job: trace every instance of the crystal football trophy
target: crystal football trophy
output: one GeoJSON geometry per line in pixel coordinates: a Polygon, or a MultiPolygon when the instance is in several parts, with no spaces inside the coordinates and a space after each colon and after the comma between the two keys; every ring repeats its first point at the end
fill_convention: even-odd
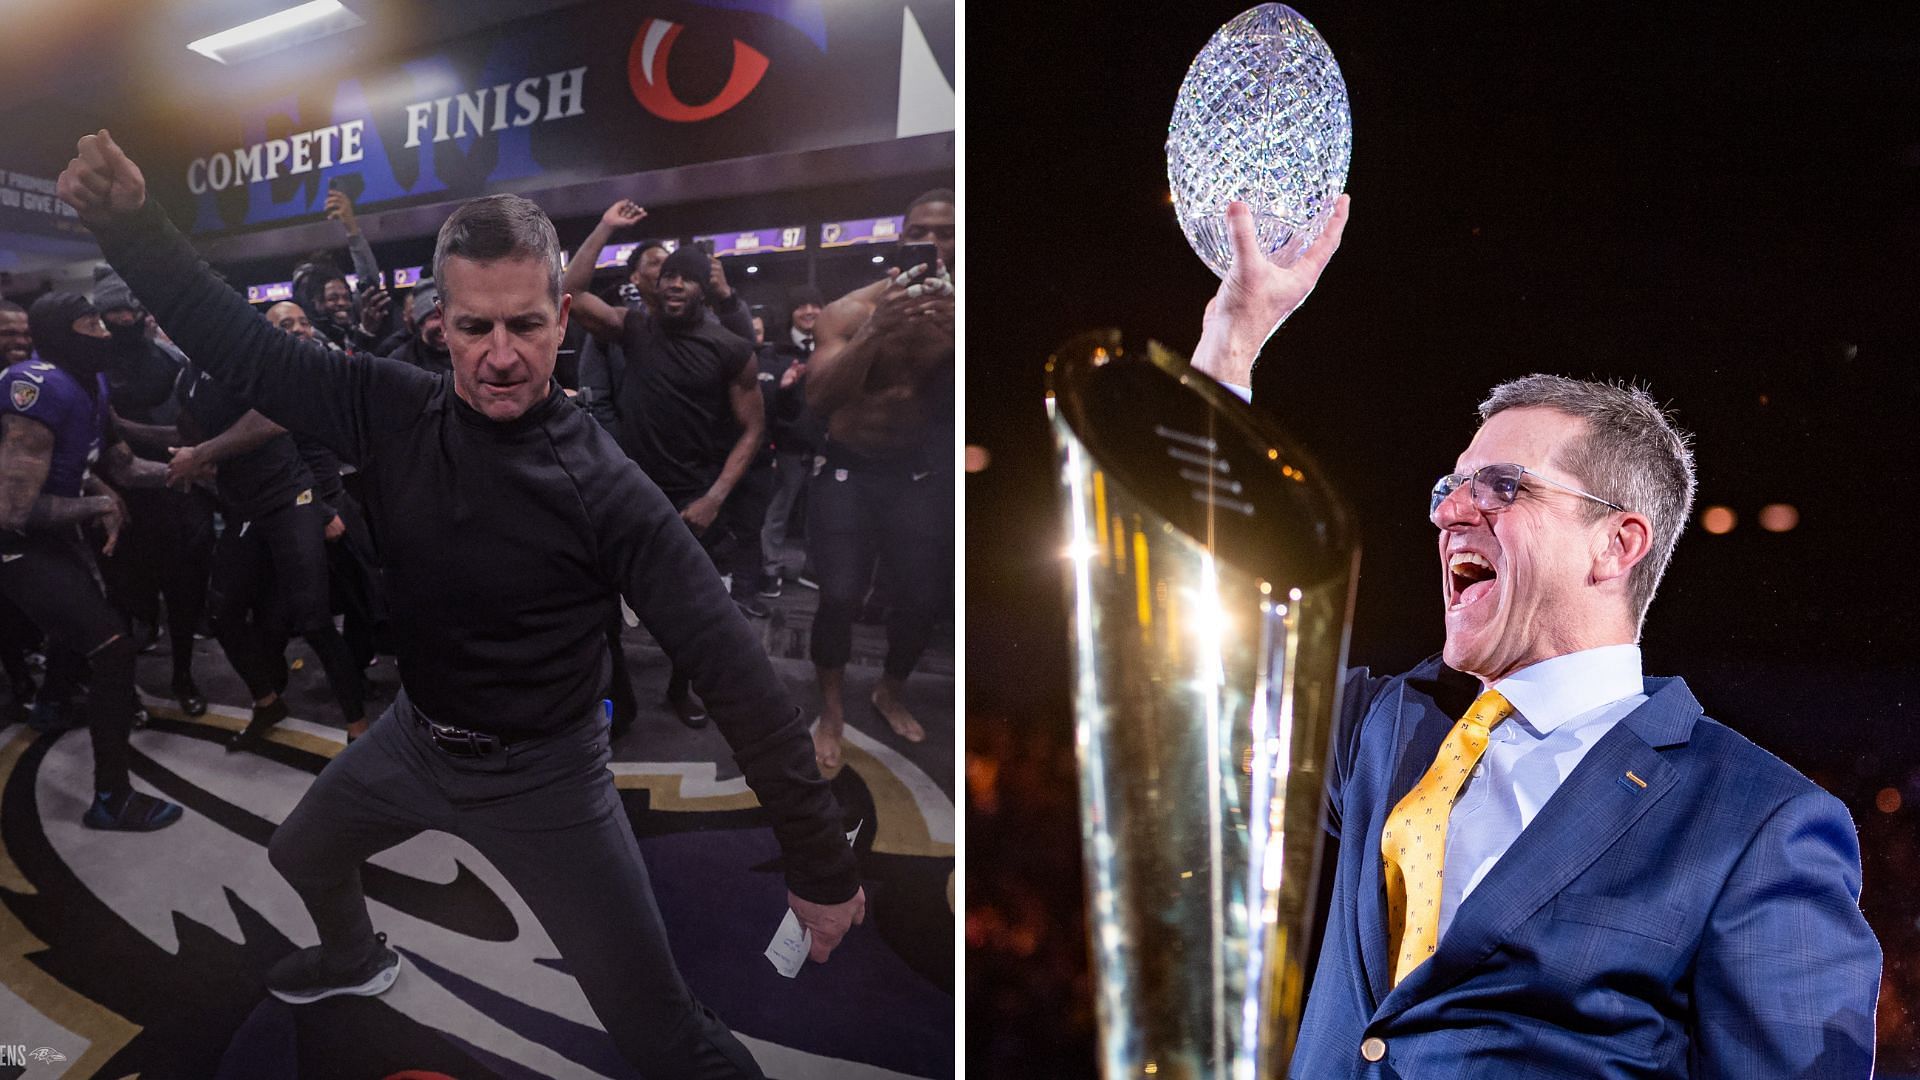
{"type": "MultiPolygon", "coordinates": [[[[1077,744],[1101,1071],[1108,1080],[1254,1080],[1285,1076],[1298,1033],[1318,896],[1325,769],[1343,666],[1359,547],[1349,511],[1302,449],[1243,401],[1154,342],[1136,349],[1106,330],[1071,340],[1048,361],[1048,408],[1062,464],[1077,744]]],[[[1290,263],[1323,228],[1344,180],[1351,142],[1343,84],[1323,41],[1293,11],[1270,3],[1235,18],[1208,43],[1183,83],[1167,148],[1176,209],[1193,248],[1222,276],[1232,260],[1224,209],[1235,198],[1251,204],[1269,258],[1290,263]]]]}
{"type": "Polygon", "coordinates": [[[1242,13],[1217,31],[1191,64],[1178,94],[1166,144],[1169,180],[1176,216],[1189,243],[1216,275],[1224,277],[1233,257],[1225,213],[1230,201],[1245,201],[1253,211],[1262,248],[1277,265],[1290,265],[1324,229],[1346,180],[1353,142],[1345,82],[1327,44],[1307,21],[1287,6],[1269,2],[1242,13]]]}

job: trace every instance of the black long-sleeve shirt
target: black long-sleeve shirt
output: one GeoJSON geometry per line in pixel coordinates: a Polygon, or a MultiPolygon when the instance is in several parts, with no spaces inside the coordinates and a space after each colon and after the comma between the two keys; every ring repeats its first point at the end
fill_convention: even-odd
{"type": "MultiPolygon", "coordinates": [[[[254,449],[220,462],[215,477],[216,492],[227,513],[240,521],[260,519],[312,498],[315,482],[291,434],[275,435],[254,449]]],[[[251,406],[197,365],[189,364],[180,373],[178,395],[182,403],[183,433],[199,444],[224,432],[241,420],[251,406]]]]}
{"type": "Polygon", "coordinates": [[[336,515],[343,500],[344,486],[341,476],[341,462],[331,449],[313,437],[294,432],[291,437],[301,460],[311,477],[313,497],[320,504],[327,518],[336,515]]]}
{"type": "Polygon", "coordinates": [[[458,399],[451,380],[390,359],[348,358],[273,328],[216,279],[151,198],[142,210],[96,232],[107,258],[186,352],[270,419],[321,440],[365,475],[366,510],[381,541],[402,683],[420,710],[435,721],[503,734],[540,732],[575,720],[595,707],[605,680],[605,631],[622,593],[664,650],[697,688],[772,822],[786,857],[788,887],[805,899],[832,904],[852,897],[858,881],[833,798],[815,766],[808,730],[700,546],[666,499],[599,426],[552,385],[547,398],[513,421],[495,422],[458,399]]]}

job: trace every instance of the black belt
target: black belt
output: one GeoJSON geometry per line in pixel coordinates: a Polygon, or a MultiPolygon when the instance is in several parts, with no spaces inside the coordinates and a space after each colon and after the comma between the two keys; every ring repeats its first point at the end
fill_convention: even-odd
{"type": "Polygon", "coordinates": [[[411,711],[416,721],[437,749],[452,756],[466,758],[481,758],[504,752],[506,748],[535,736],[529,735],[499,735],[433,722],[416,708],[411,711]]]}
{"type": "Polygon", "coordinates": [[[935,474],[950,473],[952,467],[950,439],[945,447],[914,446],[880,454],[868,454],[853,449],[844,444],[828,440],[817,448],[816,455],[829,468],[850,470],[865,473],[916,479],[935,474]]]}

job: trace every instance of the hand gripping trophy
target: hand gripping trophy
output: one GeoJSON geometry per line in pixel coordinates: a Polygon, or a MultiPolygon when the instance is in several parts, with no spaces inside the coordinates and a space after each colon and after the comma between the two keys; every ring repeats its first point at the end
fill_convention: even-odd
{"type": "MultiPolygon", "coordinates": [[[[1110,330],[1076,337],[1049,359],[1048,406],[1061,455],[1076,718],[1101,1067],[1105,1076],[1243,1080],[1284,1075],[1297,1033],[1317,890],[1324,774],[1359,556],[1351,516],[1305,451],[1229,391],[1154,342],[1136,350],[1110,330]]],[[[1167,145],[1175,209],[1190,244],[1224,278],[1235,256],[1227,207],[1241,201],[1252,211],[1261,253],[1282,267],[1299,259],[1330,220],[1347,171],[1352,138],[1344,83],[1325,41],[1291,8],[1264,3],[1224,25],[1195,59],[1180,90],[1167,145]]]]}

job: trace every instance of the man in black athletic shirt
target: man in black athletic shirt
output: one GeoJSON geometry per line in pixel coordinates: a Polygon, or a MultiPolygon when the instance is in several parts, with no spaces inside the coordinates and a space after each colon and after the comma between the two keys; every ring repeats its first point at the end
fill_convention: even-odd
{"type": "MultiPolygon", "coordinates": [[[[379,623],[385,620],[379,581],[378,558],[359,503],[344,485],[339,457],[318,440],[298,432],[292,432],[293,443],[312,478],[314,503],[324,524],[325,554],[332,603],[327,610],[337,610],[344,616],[341,633],[358,671],[374,662],[379,623]]],[[[321,336],[298,304],[285,300],[270,307],[265,314],[269,322],[289,333],[320,343],[321,336]]],[[[367,717],[350,717],[347,731],[350,739],[363,734],[368,725],[367,717]]]]}
{"type": "MultiPolygon", "coordinates": [[[[224,652],[254,699],[250,724],[229,741],[230,750],[255,749],[270,728],[289,714],[282,695],[289,677],[283,651],[292,635],[303,636],[314,650],[351,734],[364,729],[364,680],[334,623],[328,606],[327,530],[336,527],[333,509],[317,498],[316,482],[293,437],[193,362],[181,374],[182,432],[195,442],[175,448],[168,466],[168,483],[186,488],[213,470],[226,525],[216,544],[209,598],[211,622],[224,652]]],[[[332,487],[336,496],[340,487],[335,463],[332,487]]]]}
{"type": "MultiPolygon", "coordinates": [[[[715,277],[712,260],[698,249],[683,247],[669,254],[660,268],[653,306],[614,308],[583,289],[575,294],[572,313],[599,341],[619,345],[627,361],[617,400],[621,446],[664,493],[719,567],[732,570],[735,601],[765,612],[755,599],[760,568],[758,533],[765,511],[765,494],[758,490],[738,490],[764,440],[764,416],[750,340],[750,314],[735,295],[722,304],[739,318],[744,335],[707,311],[707,286],[715,277]]],[[[697,728],[706,722],[706,708],[689,693],[687,674],[676,666],[670,678],[666,696],[684,722],[697,728]]]]}
{"type": "Polygon", "coordinates": [[[275,965],[268,986],[286,1001],[379,991],[392,984],[400,960],[371,929],[357,865],[427,827],[456,833],[489,857],[540,919],[622,1054],[651,1078],[760,1077],[759,1067],[720,1021],[693,999],[676,971],[632,829],[606,767],[610,752],[598,698],[605,683],[604,627],[622,593],[706,700],[780,841],[791,909],[812,935],[812,958],[823,961],[866,906],[835,802],[814,766],[805,726],[700,548],[663,495],[551,378],[570,303],[560,292],[559,242],[547,217],[523,198],[499,195],[466,203],[442,226],[434,261],[453,354],[453,374],[437,378],[391,359],[352,361],[275,330],[215,280],[146,192],[140,171],[104,132],[84,138],[58,185],[114,264],[187,352],[268,415],[317,436],[362,470],[392,600],[403,692],[370,732],[332,761],[274,836],[269,855],[306,901],[324,943],[275,965]]]}

